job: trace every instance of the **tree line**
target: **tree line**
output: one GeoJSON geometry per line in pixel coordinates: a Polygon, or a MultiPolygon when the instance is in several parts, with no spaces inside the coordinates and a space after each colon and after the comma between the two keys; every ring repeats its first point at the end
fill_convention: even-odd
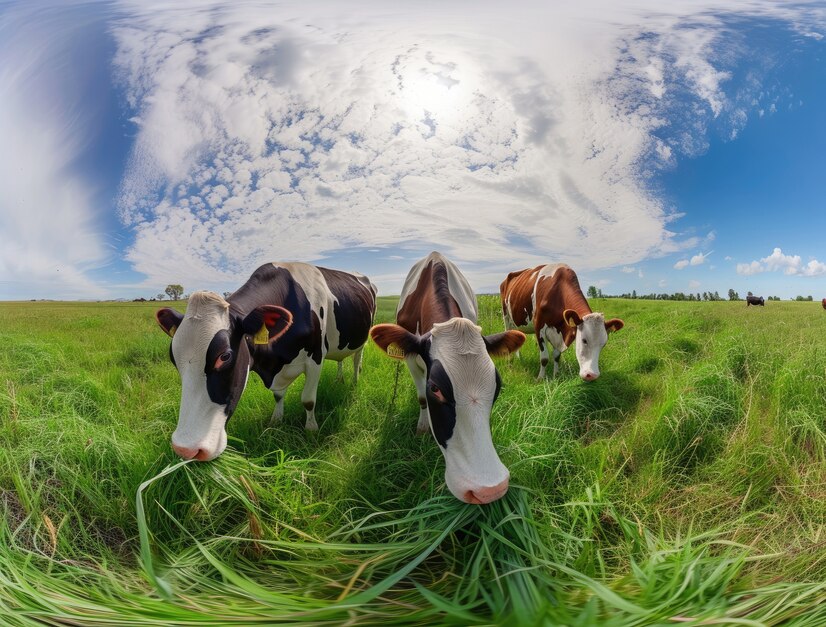
{"type": "MultiPolygon", "coordinates": [[[[615,294],[604,294],[602,290],[592,285],[588,287],[586,294],[588,298],[617,298],[651,300],[694,301],[744,301],[745,299],[740,297],[739,293],[733,289],[729,289],[725,299],[717,291],[709,292],[683,293],[685,292],[637,294],[636,289],[629,293],[615,294]]],[[[789,299],[796,301],[813,301],[813,295],[804,296],[798,295],[793,299],[789,299]]],[[[765,300],[772,301],[779,301],[782,299],[778,296],[768,296],[765,300]]],[[[748,292],[747,296],[753,296],[752,292],[748,292]]]]}

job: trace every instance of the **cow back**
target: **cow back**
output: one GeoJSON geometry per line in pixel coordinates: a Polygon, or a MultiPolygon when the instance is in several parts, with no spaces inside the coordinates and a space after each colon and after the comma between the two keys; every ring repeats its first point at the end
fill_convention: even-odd
{"type": "Polygon", "coordinates": [[[372,323],[376,308],[376,289],[366,276],[356,273],[352,273],[318,267],[332,296],[332,316],[327,315],[326,327],[329,349],[334,352],[352,350],[356,349],[365,343],[372,323]]]}
{"type": "Polygon", "coordinates": [[[430,330],[435,323],[444,322],[455,317],[463,317],[475,323],[478,318],[478,314],[475,295],[468,281],[455,265],[439,253],[433,252],[413,266],[405,279],[397,309],[397,323],[412,333],[424,333],[430,330]]]}

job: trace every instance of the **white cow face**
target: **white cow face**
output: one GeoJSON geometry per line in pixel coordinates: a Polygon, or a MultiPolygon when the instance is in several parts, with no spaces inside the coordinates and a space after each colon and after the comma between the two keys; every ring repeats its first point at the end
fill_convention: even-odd
{"type": "Polygon", "coordinates": [[[374,341],[391,356],[399,358],[414,353],[421,357],[426,367],[426,394],[431,430],[444,456],[446,464],[445,478],[448,489],[459,499],[467,503],[484,504],[501,498],[508,489],[509,472],[499,458],[492,442],[489,414],[501,388],[501,380],[489,355],[505,355],[518,349],[526,339],[523,333],[514,331],[487,336],[481,336],[481,328],[465,318],[454,318],[447,322],[434,325],[432,332],[422,336],[415,335],[396,325],[378,325],[370,330],[374,341]]]}
{"type": "Polygon", "coordinates": [[[562,315],[568,325],[576,328],[575,347],[576,355],[580,368],[580,377],[587,382],[595,380],[600,376],[599,363],[599,356],[608,339],[608,333],[621,329],[624,325],[623,321],[615,318],[606,322],[602,313],[591,313],[581,317],[573,310],[566,310],[562,315]]]}
{"type": "Polygon", "coordinates": [[[252,362],[250,348],[254,342],[265,344],[276,341],[289,327],[292,321],[292,315],[284,308],[268,306],[259,308],[243,318],[231,316],[229,303],[216,294],[209,292],[196,292],[190,297],[185,316],[167,307],[158,311],[155,316],[161,326],[172,338],[170,357],[181,376],[182,392],[177,428],[172,436],[172,447],[183,459],[212,460],[223,452],[227,445],[226,423],[234,411],[245,387],[252,362]],[[249,330],[256,326],[260,330],[254,334],[249,330]]]}

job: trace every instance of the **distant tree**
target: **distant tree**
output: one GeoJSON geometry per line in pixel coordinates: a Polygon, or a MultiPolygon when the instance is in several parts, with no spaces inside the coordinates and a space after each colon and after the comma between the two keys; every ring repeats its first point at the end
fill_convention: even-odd
{"type": "Polygon", "coordinates": [[[233,292],[228,291],[224,291],[223,294],[224,299],[228,299],[232,294],[233,292]]]}
{"type": "Polygon", "coordinates": [[[158,293],[156,296],[157,300],[163,300],[165,297],[166,296],[162,293],[158,293]]]}
{"type": "Polygon", "coordinates": [[[178,284],[171,284],[166,287],[165,293],[169,296],[170,300],[179,300],[184,292],[184,288],[178,284]]]}
{"type": "Polygon", "coordinates": [[[597,298],[597,288],[592,285],[588,287],[587,293],[587,297],[590,298],[597,298]]]}
{"type": "Polygon", "coordinates": [[[599,289],[598,287],[597,292],[597,297],[599,298],[603,298],[603,293],[600,287],[599,289]]]}
{"type": "Polygon", "coordinates": [[[632,293],[631,298],[633,299],[637,299],[637,295],[636,290],[632,290],[632,293]]]}
{"type": "Polygon", "coordinates": [[[812,300],[813,302],[813,298],[812,295],[808,295],[806,299],[806,300],[811,302],[812,300]]]}
{"type": "Polygon", "coordinates": [[[740,300],[739,295],[739,294],[732,289],[728,289],[728,297],[730,301],[735,301],[740,300]]]}

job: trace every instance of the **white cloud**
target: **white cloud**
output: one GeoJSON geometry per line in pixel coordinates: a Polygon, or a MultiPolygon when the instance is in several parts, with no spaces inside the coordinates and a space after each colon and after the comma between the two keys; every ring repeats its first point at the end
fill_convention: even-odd
{"type": "Polygon", "coordinates": [[[699,253],[696,255],[692,256],[690,261],[690,265],[695,266],[702,265],[710,254],[712,254],[713,250],[708,253],[699,253]]]}
{"type": "Polygon", "coordinates": [[[621,272],[628,274],[630,274],[635,272],[638,270],[633,266],[625,266],[621,268],[621,272]]]}
{"type": "Polygon", "coordinates": [[[714,57],[727,40],[725,23],[687,4],[631,9],[605,2],[596,21],[592,9],[560,4],[483,4],[472,13],[462,4],[439,3],[437,11],[422,11],[420,6],[360,4],[361,11],[336,2],[269,6],[269,10],[223,3],[220,11],[176,11],[164,6],[130,3],[113,31],[118,50],[116,64],[140,129],[120,200],[121,216],[137,235],[127,257],[150,281],[164,283],[172,267],[203,283],[245,276],[256,263],[275,258],[322,259],[354,248],[403,247],[423,254],[434,247],[475,268],[479,279],[552,259],[563,259],[582,271],[625,264],[702,245],[700,237],[680,238],[668,226],[677,217],[641,182],[643,161],[667,168],[680,156],[704,150],[707,120],[728,116],[725,85],[731,75],[714,57]],[[677,101],[691,105],[681,110],[679,125],[692,124],[691,132],[656,133],[668,126],[667,114],[677,101]]]}
{"type": "Polygon", "coordinates": [[[690,265],[690,261],[688,259],[684,259],[676,262],[673,267],[678,270],[682,270],[690,265]]]}
{"type": "Polygon", "coordinates": [[[738,274],[749,276],[760,273],[782,271],[784,275],[793,276],[812,277],[826,274],[826,264],[813,258],[804,264],[800,255],[785,255],[780,248],[776,247],[770,255],[761,259],[748,264],[744,263],[737,264],[736,269],[738,274]]]}
{"type": "Polygon", "coordinates": [[[731,261],[734,259],[730,256],[725,256],[724,259],[726,261],[731,261]]]}
{"type": "Polygon", "coordinates": [[[81,60],[72,50],[73,42],[84,34],[87,26],[64,21],[60,31],[48,30],[34,14],[25,9],[22,14],[6,15],[0,25],[0,133],[4,145],[0,155],[0,222],[0,298],[76,298],[102,295],[103,291],[88,274],[103,264],[110,254],[102,239],[95,204],[97,189],[77,171],[76,163],[94,132],[94,109],[87,109],[82,100],[87,78],[81,70],[70,75],[65,70],[81,60]]]}
{"type": "Polygon", "coordinates": [[[690,280],[688,284],[689,289],[696,289],[700,287],[701,286],[701,282],[697,280],[690,280]]]}

